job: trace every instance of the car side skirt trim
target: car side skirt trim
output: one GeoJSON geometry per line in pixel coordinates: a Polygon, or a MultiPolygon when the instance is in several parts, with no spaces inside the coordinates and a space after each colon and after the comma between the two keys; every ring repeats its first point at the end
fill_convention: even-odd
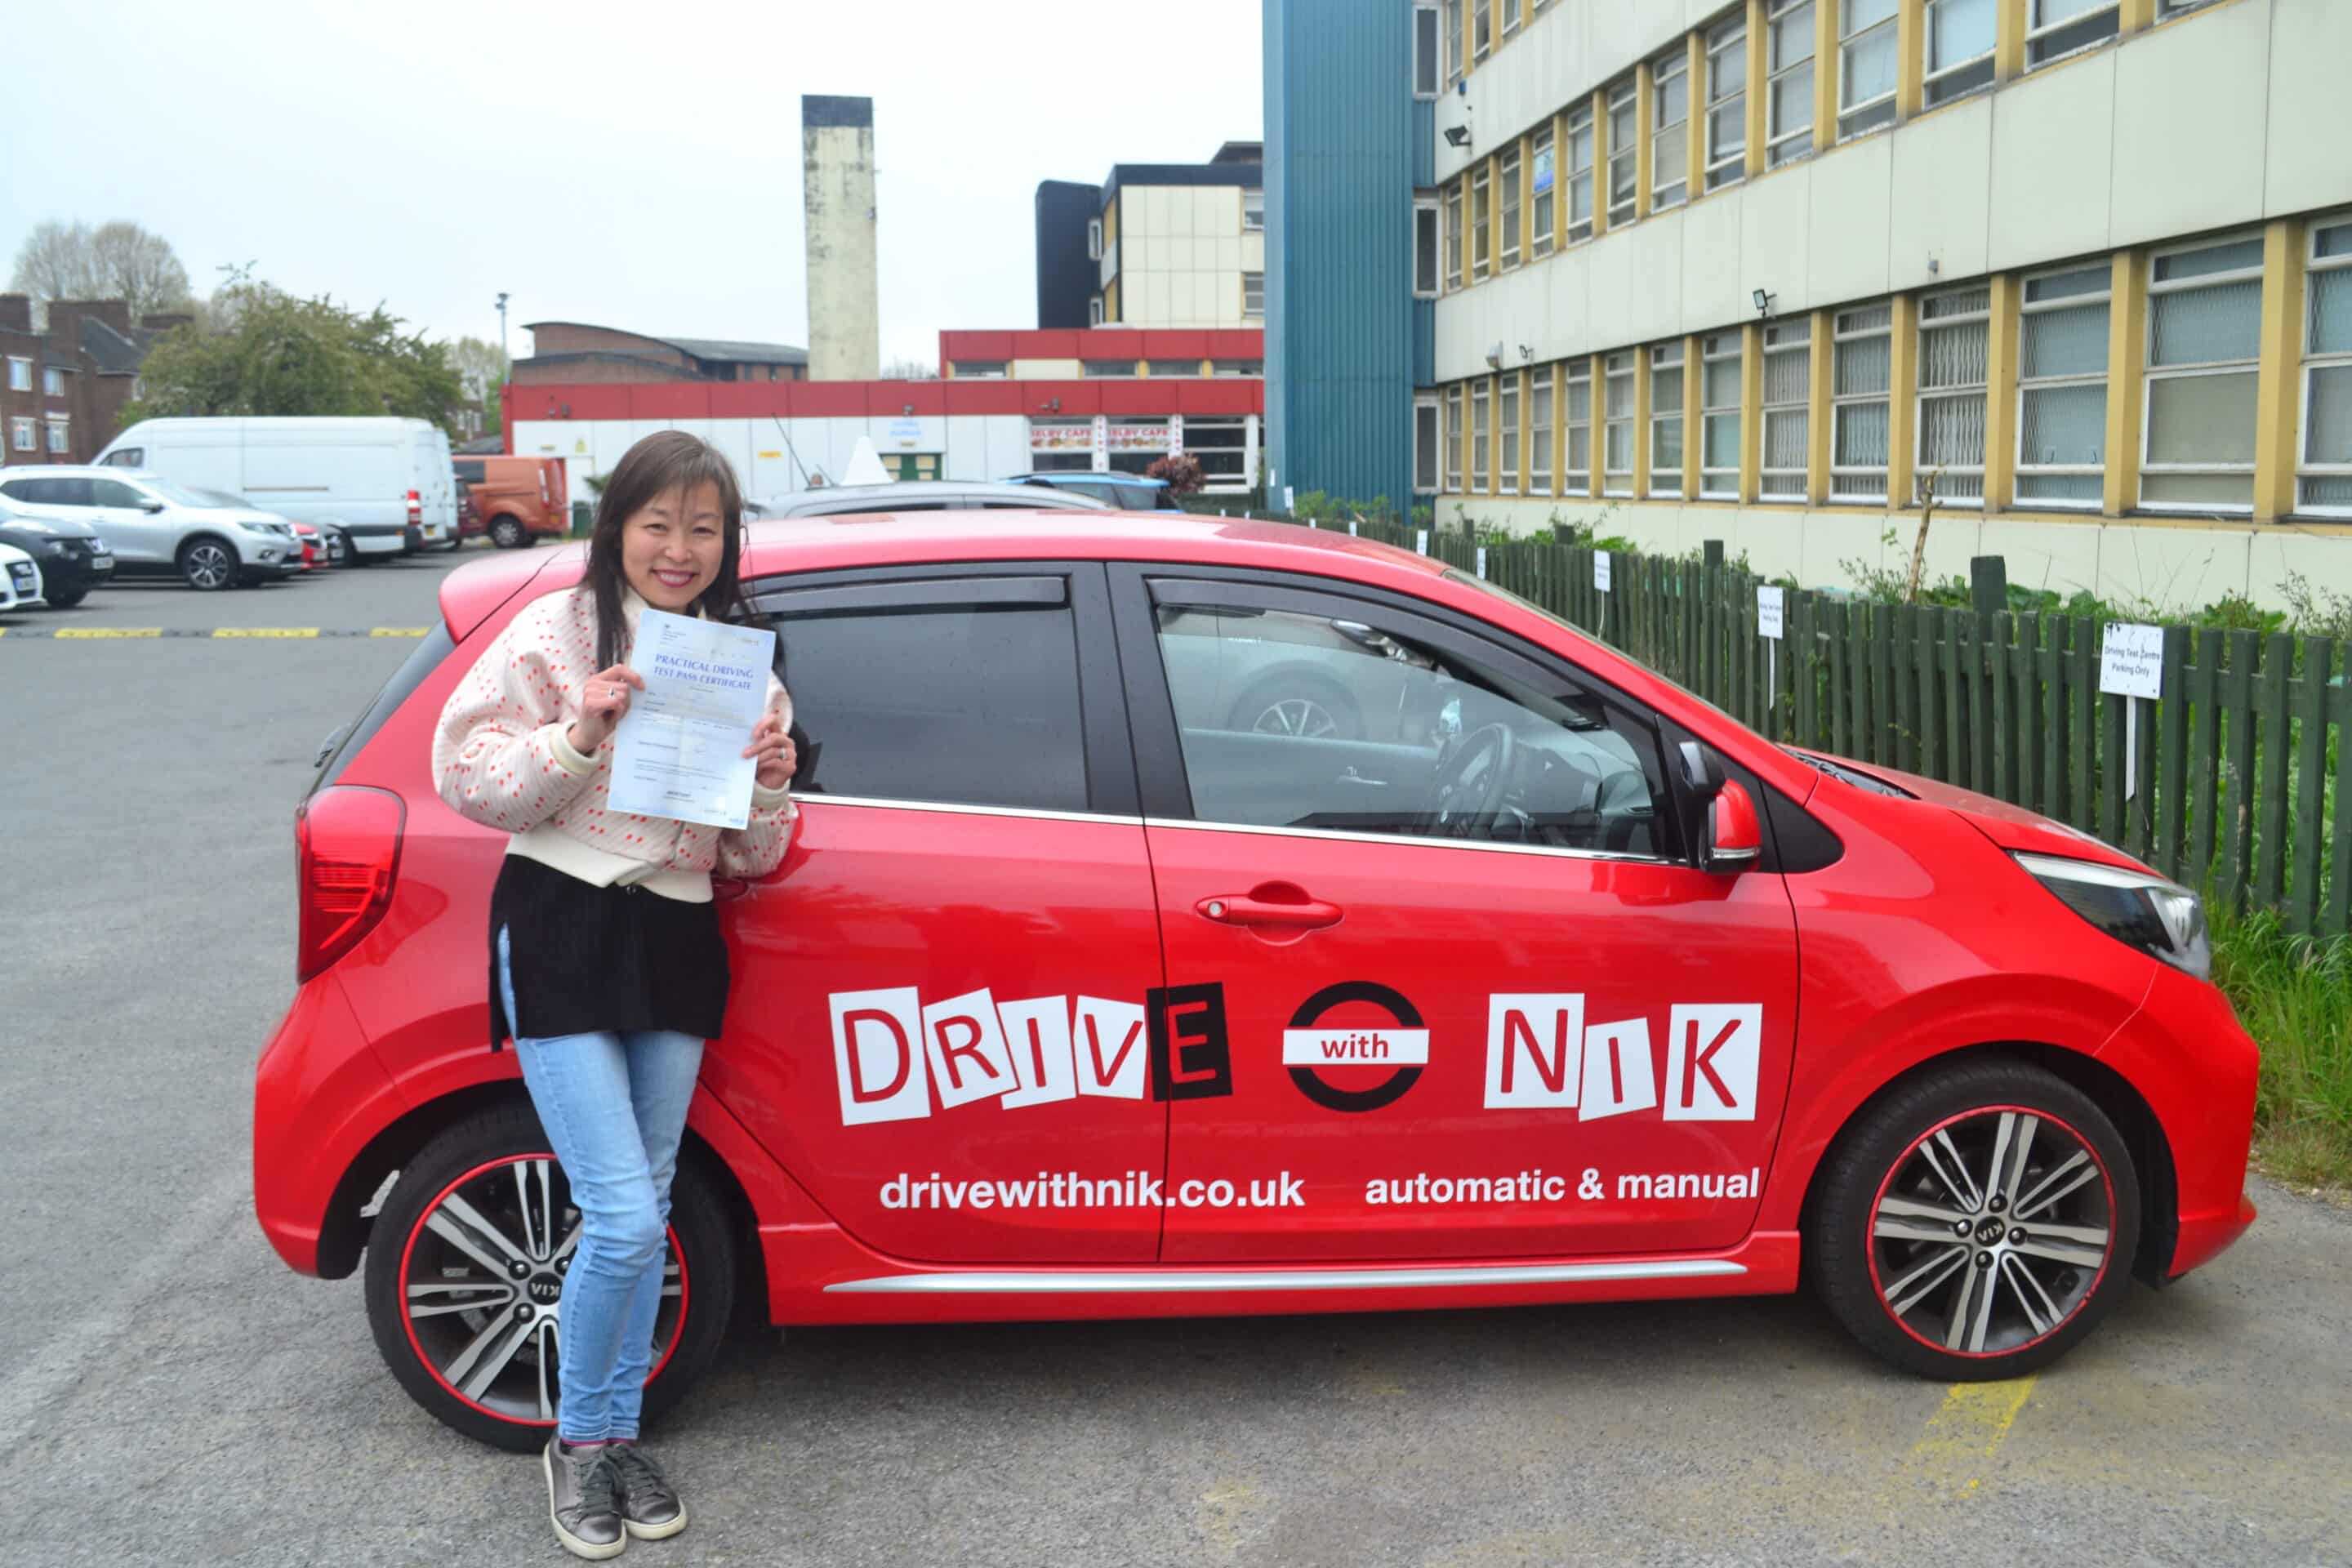
{"type": "Polygon", "coordinates": [[[1460,1288],[1464,1286],[1609,1282],[1743,1276],[1746,1266],[1719,1258],[1650,1262],[1302,1270],[952,1271],[839,1280],[824,1286],[826,1293],[967,1294],[971,1295],[1098,1294],[1460,1288]]]}

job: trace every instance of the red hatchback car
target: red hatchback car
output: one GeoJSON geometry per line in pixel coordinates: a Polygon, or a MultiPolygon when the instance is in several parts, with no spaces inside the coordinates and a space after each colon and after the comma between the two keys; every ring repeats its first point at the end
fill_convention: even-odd
{"type": "MultiPolygon", "coordinates": [[[[679,1173],[650,1404],[670,1405],[711,1362],[731,1313],[799,1324],[1376,1310],[1787,1292],[1804,1276],[1864,1345],[1936,1379],[2013,1375],[2062,1354],[2139,1278],[2161,1284],[2212,1258],[2252,1221],[2243,1192],[2258,1053],[2213,985],[2199,901],[2114,850],[2041,817],[1943,785],[1787,751],[1529,605],[1418,555],[1286,525],[1057,512],[815,520],[752,527],[742,575],[780,639],[803,733],[799,833],[773,877],[719,887],[735,982],[729,1035],[708,1054],[679,1173]]],[[[446,580],[439,625],[331,753],[298,816],[301,986],[257,1068],[255,1183],[260,1223],[289,1267],[335,1279],[362,1266],[375,1337],[396,1378],[441,1420],[496,1444],[536,1447],[553,1415],[560,1289],[579,1222],[508,1054],[486,1050],[485,921],[503,840],[445,808],[428,774],[429,739],[448,691],[522,605],[580,580],[581,549],[482,560],[446,580]]]]}

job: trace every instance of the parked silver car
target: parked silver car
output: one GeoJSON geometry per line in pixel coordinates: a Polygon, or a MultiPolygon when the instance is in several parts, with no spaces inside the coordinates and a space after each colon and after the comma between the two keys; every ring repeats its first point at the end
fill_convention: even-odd
{"type": "Polygon", "coordinates": [[[0,494],[88,522],[111,546],[119,577],[177,575],[191,587],[210,591],[237,584],[276,581],[300,572],[300,550],[290,523],[248,506],[226,506],[143,470],[93,466],[0,467],[0,494]]]}
{"type": "Polygon", "coordinates": [[[746,502],[746,515],[754,519],[800,518],[868,513],[902,513],[921,511],[1013,509],[1040,510],[1105,510],[1103,501],[1070,492],[1015,484],[944,480],[908,480],[874,485],[826,487],[746,502]]]}

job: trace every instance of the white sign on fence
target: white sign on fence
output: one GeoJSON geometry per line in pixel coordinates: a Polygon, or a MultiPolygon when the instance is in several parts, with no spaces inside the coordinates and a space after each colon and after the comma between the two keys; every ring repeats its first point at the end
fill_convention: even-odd
{"type": "Polygon", "coordinates": [[[1420,528],[1416,532],[1416,542],[1415,545],[1416,552],[1423,555],[1427,555],[1428,537],[1428,530],[1420,528]]]}
{"type": "Polygon", "coordinates": [[[1358,535],[1358,524],[1359,521],[1356,517],[1350,516],[1348,521],[1348,531],[1351,537],[1358,535]]]}
{"type": "Polygon", "coordinates": [[[1482,580],[1486,577],[1487,547],[1481,545],[1475,549],[1475,574],[1482,580]]]}
{"type": "Polygon", "coordinates": [[[2162,627],[2153,626],[2110,623],[2105,627],[2099,687],[2102,693],[2149,700],[2161,697],[2162,627]]]}
{"type": "Polygon", "coordinates": [[[1784,637],[1784,590],[1778,586],[1760,586],[1756,590],[1759,636],[1777,641],[1784,637]]]}
{"type": "Polygon", "coordinates": [[[1282,489],[1283,503],[1283,508],[1286,512],[1295,510],[1295,496],[1293,487],[1286,485],[1282,489]]]}
{"type": "Polygon", "coordinates": [[[2105,627],[2102,648],[2100,692],[2125,697],[2126,746],[2124,796],[2127,801],[2135,797],[2137,786],[2137,728],[2140,700],[2155,700],[2161,696],[2162,628],[2155,626],[2110,623],[2105,627]]]}
{"type": "Polygon", "coordinates": [[[1593,560],[1593,584],[1596,591],[1608,594],[1611,590],[1611,552],[1607,551],[1595,551],[1593,560]]]}

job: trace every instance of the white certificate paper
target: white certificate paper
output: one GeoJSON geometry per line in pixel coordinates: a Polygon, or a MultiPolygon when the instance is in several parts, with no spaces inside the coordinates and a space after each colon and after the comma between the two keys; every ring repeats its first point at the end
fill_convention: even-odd
{"type": "Polygon", "coordinates": [[[609,809],[738,829],[748,824],[756,761],[741,755],[765,710],[775,634],[647,609],[641,613],[630,664],[645,682],[616,727],[609,809]]]}

